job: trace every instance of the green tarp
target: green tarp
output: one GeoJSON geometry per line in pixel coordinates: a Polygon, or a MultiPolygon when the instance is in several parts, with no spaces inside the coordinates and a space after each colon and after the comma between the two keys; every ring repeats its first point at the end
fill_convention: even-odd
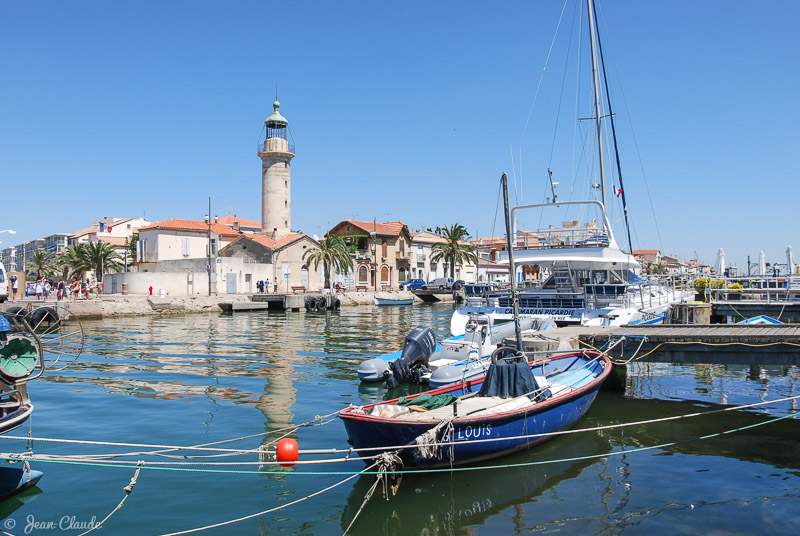
{"type": "Polygon", "coordinates": [[[405,397],[401,397],[397,403],[398,406],[419,406],[429,410],[446,406],[451,404],[458,399],[457,397],[450,394],[443,394],[437,395],[423,394],[409,400],[405,397]]]}

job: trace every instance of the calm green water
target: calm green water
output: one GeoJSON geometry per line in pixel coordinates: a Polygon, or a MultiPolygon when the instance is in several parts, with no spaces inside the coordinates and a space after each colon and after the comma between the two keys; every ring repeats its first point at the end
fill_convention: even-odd
{"type": "MultiPolygon", "coordinates": [[[[800,523],[800,422],[792,418],[700,441],[693,438],[762,423],[787,413],[791,405],[784,403],[753,410],[610,431],[580,433],[556,439],[533,450],[496,461],[491,465],[519,464],[515,467],[402,477],[397,495],[385,502],[377,492],[352,529],[352,534],[520,534],[533,532],[575,534],[686,534],[704,531],[715,534],[798,534],[800,523]],[[635,452],[623,451],[675,442],[679,444],[635,452]]],[[[263,313],[130,319],[83,323],[89,343],[78,364],[30,384],[35,411],[31,424],[32,436],[122,442],[193,445],[265,432],[308,421],[318,415],[387,396],[380,388],[359,386],[354,373],[357,362],[376,353],[399,349],[404,335],[418,324],[434,325],[443,336],[453,310],[448,305],[393,308],[357,307],[331,313],[263,313]]],[[[160,534],[194,528],[248,515],[299,499],[345,478],[340,475],[303,475],[306,470],[360,471],[364,464],[357,461],[332,466],[302,467],[279,474],[228,474],[143,470],[125,506],[97,533],[120,535],[160,534]]],[[[602,392],[581,426],[586,427],[679,414],[800,394],[797,368],[764,369],[641,365],[630,369],[627,393],[602,392]]],[[[0,527],[14,534],[77,534],[81,530],[60,530],[65,517],[79,523],[102,519],[121,499],[134,469],[34,463],[45,475],[37,488],[0,505],[0,527]]],[[[287,509],[199,534],[342,534],[375,478],[363,476],[287,509]]],[[[302,449],[347,447],[343,426],[338,421],[301,430],[295,435],[302,449]]],[[[127,449],[34,442],[33,451],[42,454],[102,453],[127,449]]],[[[3,451],[24,451],[25,442],[3,440],[3,451]]],[[[229,446],[252,449],[266,441],[258,437],[229,446]]],[[[12,434],[26,435],[28,425],[12,434]]]]}

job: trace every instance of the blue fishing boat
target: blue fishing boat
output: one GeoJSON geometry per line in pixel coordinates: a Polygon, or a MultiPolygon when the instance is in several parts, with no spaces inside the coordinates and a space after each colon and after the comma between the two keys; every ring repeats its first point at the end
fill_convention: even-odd
{"type": "Polygon", "coordinates": [[[381,298],[377,296],[374,296],[374,302],[376,306],[393,305],[412,305],[414,301],[414,297],[404,298],[381,298]]]}
{"type": "MultiPolygon", "coordinates": [[[[83,342],[83,333],[79,326],[72,326],[70,333],[62,329],[62,317],[56,309],[51,307],[29,308],[11,307],[0,313],[0,435],[18,428],[30,418],[34,409],[27,390],[27,383],[40,377],[48,367],[46,359],[52,359],[51,364],[67,354],[79,356],[83,342]]],[[[0,501],[19,491],[34,487],[42,476],[41,472],[26,466],[0,465],[0,501]]]]}
{"type": "Polygon", "coordinates": [[[612,369],[607,355],[592,351],[575,351],[528,363],[521,352],[503,360],[502,354],[516,351],[501,347],[494,354],[494,362],[485,376],[453,386],[440,388],[395,400],[348,408],[340,413],[351,444],[359,451],[359,455],[366,458],[382,452],[394,453],[402,460],[404,467],[445,467],[467,464],[500,456],[524,449],[549,439],[551,434],[571,427],[581,419],[593,402],[600,387],[612,369]]]}

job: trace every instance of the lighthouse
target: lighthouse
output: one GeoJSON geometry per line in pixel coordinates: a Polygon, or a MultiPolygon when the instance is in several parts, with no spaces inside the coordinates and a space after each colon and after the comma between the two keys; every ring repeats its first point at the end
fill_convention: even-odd
{"type": "Polygon", "coordinates": [[[291,233],[291,178],[290,163],[295,155],[294,146],[289,144],[287,137],[288,122],[279,112],[280,103],[276,100],[273,104],[274,112],[265,120],[266,136],[264,143],[258,146],[258,155],[262,161],[262,232],[274,240],[291,233]]]}

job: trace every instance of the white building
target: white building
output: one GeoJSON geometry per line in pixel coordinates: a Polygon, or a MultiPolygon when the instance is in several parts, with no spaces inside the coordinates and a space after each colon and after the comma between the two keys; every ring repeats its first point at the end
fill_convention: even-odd
{"type": "MultiPolygon", "coordinates": [[[[419,231],[411,234],[411,278],[419,278],[429,282],[438,277],[450,277],[450,268],[442,259],[438,262],[431,262],[431,256],[433,252],[433,246],[438,243],[445,244],[446,240],[438,234],[428,231],[419,231]]],[[[469,282],[477,282],[478,268],[475,263],[466,263],[459,266],[455,266],[454,279],[469,282]]]]}
{"type": "Polygon", "coordinates": [[[199,259],[208,258],[210,245],[210,255],[216,255],[219,250],[234,240],[242,234],[223,224],[213,222],[207,223],[203,221],[178,219],[169,219],[139,228],[139,237],[137,245],[137,256],[141,271],[149,271],[155,263],[162,261],[185,259],[199,259]]]}

